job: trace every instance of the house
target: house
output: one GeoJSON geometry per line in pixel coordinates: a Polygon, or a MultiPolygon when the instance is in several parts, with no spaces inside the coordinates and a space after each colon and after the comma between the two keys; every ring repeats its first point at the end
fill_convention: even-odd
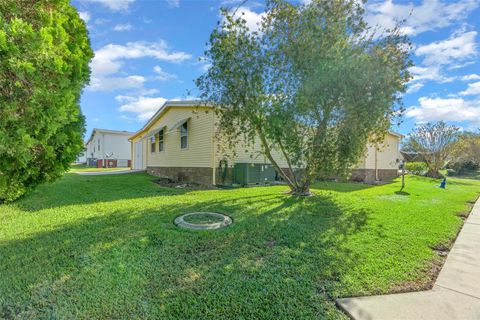
{"type": "Polygon", "coordinates": [[[366,154],[360,161],[356,168],[352,169],[351,174],[351,179],[354,180],[370,183],[389,179],[397,176],[402,156],[399,150],[400,141],[403,137],[403,135],[390,131],[386,136],[384,142],[376,146],[368,144],[366,154]]]}
{"type": "MultiPolygon", "coordinates": [[[[223,150],[216,134],[215,122],[216,116],[211,106],[201,104],[197,101],[166,101],[140,130],[133,134],[130,138],[132,150],[132,169],[145,169],[151,174],[181,181],[191,181],[206,185],[221,184],[227,182],[244,183],[254,183],[277,180],[278,176],[273,167],[261,153],[261,146],[258,141],[252,148],[241,144],[236,145],[234,152],[223,150]]],[[[389,132],[383,145],[376,148],[369,146],[365,158],[361,160],[358,168],[352,171],[353,178],[369,182],[398,176],[398,148],[401,135],[389,132]]],[[[282,169],[287,170],[288,165],[278,152],[272,154],[282,169]]]]}
{"type": "Polygon", "coordinates": [[[417,152],[400,151],[401,154],[405,162],[425,162],[425,159],[424,154],[417,152]]]}
{"type": "Polygon", "coordinates": [[[131,147],[128,139],[133,135],[133,132],[111,130],[94,128],[86,144],[86,149],[85,153],[87,166],[100,167],[131,167],[131,147]]]}
{"type": "Polygon", "coordinates": [[[86,164],[87,159],[86,158],[86,153],[87,152],[83,151],[77,156],[77,158],[74,163],[77,164],[86,164]]]}

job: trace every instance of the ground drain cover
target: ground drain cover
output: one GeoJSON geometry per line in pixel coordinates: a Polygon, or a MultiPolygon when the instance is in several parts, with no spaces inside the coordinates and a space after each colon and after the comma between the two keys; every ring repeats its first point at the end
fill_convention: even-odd
{"type": "Polygon", "coordinates": [[[174,221],[175,225],[185,228],[189,229],[202,230],[207,230],[218,229],[226,227],[232,223],[232,219],[225,215],[219,213],[211,212],[195,212],[191,213],[188,213],[177,217],[174,221]]]}

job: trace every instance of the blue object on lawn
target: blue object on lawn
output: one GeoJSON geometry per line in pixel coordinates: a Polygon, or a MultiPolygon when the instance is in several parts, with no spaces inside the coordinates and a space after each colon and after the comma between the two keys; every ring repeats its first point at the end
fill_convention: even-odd
{"type": "Polygon", "coordinates": [[[446,185],[446,178],[444,178],[441,183],[440,186],[440,188],[445,189],[446,185]]]}

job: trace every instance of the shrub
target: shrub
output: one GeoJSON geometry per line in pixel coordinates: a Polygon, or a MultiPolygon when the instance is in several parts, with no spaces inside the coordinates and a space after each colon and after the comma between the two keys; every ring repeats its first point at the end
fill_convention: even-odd
{"type": "Polygon", "coordinates": [[[447,176],[454,176],[458,175],[457,171],[453,169],[447,169],[447,176]]]}
{"type": "Polygon", "coordinates": [[[449,164],[448,167],[454,170],[459,174],[465,174],[465,173],[477,171],[480,167],[479,163],[476,162],[472,160],[467,160],[465,161],[460,161],[449,164]]]}
{"type": "Polygon", "coordinates": [[[409,172],[416,175],[425,175],[428,169],[427,164],[423,162],[407,162],[406,165],[405,169],[409,172]]]}
{"type": "Polygon", "coordinates": [[[90,72],[88,64],[93,55],[88,38],[85,24],[80,18],[76,9],[66,0],[49,1],[45,0],[9,0],[0,2],[0,202],[14,200],[30,189],[41,183],[54,180],[64,173],[83,148],[84,119],[79,106],[80,93],[89,80],[90,72]]]}

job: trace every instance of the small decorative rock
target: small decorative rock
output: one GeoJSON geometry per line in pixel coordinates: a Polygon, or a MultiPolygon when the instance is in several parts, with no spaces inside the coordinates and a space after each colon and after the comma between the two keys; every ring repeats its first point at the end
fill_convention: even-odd
{"type": "Polygon", "coordinates": [[[191,213],[188,213],[177,217],[174,221],[175,225],[185,228],[189,229],[200,230],[210,230],[223,228],[228,226],[232,223],[232,219],[225,215],[219,213],[211,212],[195,212],[191,213]],[[216,220],[220,220],[219,222],[209,223],[193,223],[185,221],[185,218],[195,217],[193,216],[204,216],[202,217],[208,216],[216,220]]]}

